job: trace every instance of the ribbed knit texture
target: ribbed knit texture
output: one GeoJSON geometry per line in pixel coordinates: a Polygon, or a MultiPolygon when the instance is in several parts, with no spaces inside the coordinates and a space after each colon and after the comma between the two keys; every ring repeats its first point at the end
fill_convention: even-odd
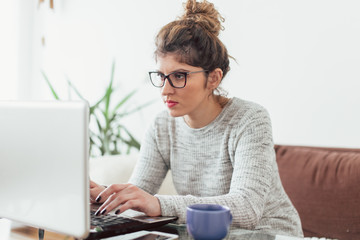
{"type": "Polygon", "coordinates": [[[271,233],[298,236],[303,236],[300,220],[297,212],[291,203],[282,186],[277,167],[272,137],[271,121],[266,110],[257,104],[236,98],[232,98],[213,122],[203,128],[195,129],[189,127],[182,117],[174,118],[169,115],[167,111],[160,113],[148,130],[142,143],[140,158],[129,182],[152,194],[156,194],[168,170],[171,169],[174,185],[179,195],[156,195],[160,202],[162,215],[179,217],[178,223],[186,223],[186,207],[191,204],[202,203],[214,203],[228,206],[231,210],[233,217],[233,224],[241,228],[265,231],[271,233]]]}

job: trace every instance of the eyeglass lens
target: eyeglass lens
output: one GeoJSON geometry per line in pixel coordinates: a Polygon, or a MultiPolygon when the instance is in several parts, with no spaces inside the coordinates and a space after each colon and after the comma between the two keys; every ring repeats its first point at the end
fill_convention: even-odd
{"type": "Polygon", "coordinates": [[[151,72],[150,74],[150,78],[154,86],[159,87],[160,87],[164,86],[166,78],[168,79],[170,83],[173,87],[180,88],[184,87],[186,83],[186,79],[187,73],[177,72],[172,73],[167,76],[159,72],[151,72]]]}

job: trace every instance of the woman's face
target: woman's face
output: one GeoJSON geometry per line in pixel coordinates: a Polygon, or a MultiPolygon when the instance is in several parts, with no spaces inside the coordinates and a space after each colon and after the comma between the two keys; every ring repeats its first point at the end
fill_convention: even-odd
{"type": "MultiPolygon", "coordinates": [[[[188,115],[190,118],[193,117],[200,116],[210,103],[209,101],[212,90],[206,87],[206,76],[204,72],[200,72],[198,73],[192,73],[187,76],[186,86],[183,88],[173,88],[166,79],[165,83],[161,90],[162,99],[167,107],[171,116],[176,117],[188,115]]],[[[177,61],[176,55],[172,54],[167,54],[157,58],[158,67],[158,71],[166,75],[175,72],[195,72],[205,70],[200,67],[196,67],[183,63],[177,61]]]]}

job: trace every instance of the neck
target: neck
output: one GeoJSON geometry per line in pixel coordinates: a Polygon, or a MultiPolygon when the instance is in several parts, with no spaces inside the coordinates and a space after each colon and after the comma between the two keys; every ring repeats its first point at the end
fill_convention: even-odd
{"type": "Polygon", "coordinates": [[[195,113],[186,115],[183,117],[188,126],[192,128],[200,128],[204,127],[212,122],[221,112],[223,108],[227,103],[228,99],[221,97],[221,102],[214,98],[210,98],[212,99],[207,106],[200,111],[198,111],[195,113]],[[225,102],[226,100],[226,104],[222,104],[220,104],[225,102]]]}

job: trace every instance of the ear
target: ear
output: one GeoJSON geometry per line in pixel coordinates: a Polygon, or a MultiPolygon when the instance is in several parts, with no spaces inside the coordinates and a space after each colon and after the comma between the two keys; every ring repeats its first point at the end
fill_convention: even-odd
{"type": "Polygon", "coordinates": [[[221,82],[223,76],[223,72],[220,68],[216,68],[211,72],[209,73],[208,78],[207,84],[207,88],[213,90],[217,88],[221,82]]]}

